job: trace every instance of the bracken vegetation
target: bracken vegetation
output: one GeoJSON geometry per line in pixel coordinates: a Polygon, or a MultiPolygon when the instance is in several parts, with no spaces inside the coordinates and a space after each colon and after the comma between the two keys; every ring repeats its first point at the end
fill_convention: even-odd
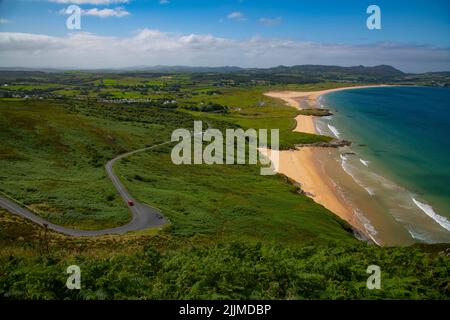
{"type": "Polygon", "coordinates": [[[209,245],[171,238],[166,234],[154,235],[137,234],[117,237],[102,237],[95,239],[74,239],[51,233],[45,235],[37,226],[5,213],[1,213],[0,239],[2,244],[0,260],[0,297],[13,299],[271,299],[447,299],[450,293],[449,264],[450,247],[446,245],[419,246],[403,248],[380,248],[362,243],[345,244],[333,241],[321,242],[304,242],[289,246],[273,243],[230,241],[209,245]],[[69,290],[65,287],[67,266],[75,264],[82,269],[82,290],[69,290]],[[368,290],[366,286],[368,266],[373,264],[380,266],[382,273],[382,290],[368,290]]]}

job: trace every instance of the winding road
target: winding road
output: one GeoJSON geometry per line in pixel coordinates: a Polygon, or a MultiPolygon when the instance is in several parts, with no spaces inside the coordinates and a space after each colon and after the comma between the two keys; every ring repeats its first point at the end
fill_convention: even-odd
{"type": "Polygon", "coordinates": [[[13,201],[0,195],[0,206],[12,213],[28,219],[42,226],[46,225],[50,229],[70,236],[81,237],[88,237],[112,234],[123,234],[127,232],[147,229],[162,226],[169,222],[159,211],[144,204],[136,202],[114,172],[113,167],[116,161],[140,152],[143,152],[167,144],[172,143],[172,140],[159,144],[133,151],[120,155],[113,159],[107,162],[105,166],[106,172],[125,203],[130,210],[132,215],[132,219],[128,224],[114,228],[98,230],[82,230],[69,228],[54,224],[46,220],[27,209],[20,206],[13,201]],[[128,206],[128,200],[134,201],[134,206],[128,206]]]}

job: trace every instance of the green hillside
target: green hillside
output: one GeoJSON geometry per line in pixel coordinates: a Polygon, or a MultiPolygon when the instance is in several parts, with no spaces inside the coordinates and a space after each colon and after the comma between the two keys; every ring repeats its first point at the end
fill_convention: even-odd
{"type": "MultiPolygon", "coordinates": [[[[122,159],[114,168],[118,176],[138,201],[159,209],[171,222],[161,230],[148,230],[121,235],[92,238],[73,238],[45,230],[34,224],[0,209],[0,299],[117,299],[121,298],[176,299],[210,299],[391,298],[448,298],[448,245],[401,248],[381,248],[356,240],[349,225],[302,193],[284,176],[261,176],[257,165],[192,165],[176,166],[170,160],[171,144],[122,159]],[[80,265],[83,271],[83,290],[76,292],[65,289],[66,267],[72,264],[80,265]],[[371,264],[379,264],[383,273],[383,291],[371,291],[366,288],[367,268],[371,264]]],[[[51,222],[76,228],[99,229],[125,224],[130,218],[129,212],[106,175],[104,164],[119,154],[170,140],[171,132],[179,127],[191,129],[195,119],[215,128],[280,128],[281,148],[290,148],[299,143],[329,141],[328,137],[291,132],[298,111],[262,94],[266,91],[283,87],[258,84],[235,84],[214,77],[199,81],[199,74],[103,75],[84,73],[33,73],[19,78],[0,74],[0,79],[8,80],[7,97],[0,98],[0,191],[51,222]]],[[[343,86],[347,84],[326,82],[318,84],[292,84],[282,88],[310,90],[343,86]]]]}

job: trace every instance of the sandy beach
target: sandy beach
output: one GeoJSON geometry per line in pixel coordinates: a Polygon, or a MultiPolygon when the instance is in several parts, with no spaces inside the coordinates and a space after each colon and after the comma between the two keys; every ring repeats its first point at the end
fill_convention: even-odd
{"type": "MultiPolygon", "coordinates": [[[[327,152],[325,148],[307,147],[304,147],[294,150],[279,151],[279,163],[275,165],[276,171],[287,176],[300,184],[303,191],[317,202],[325,207],[349,223],[358,230],[370,237],[356,222],[354,218],[353,208],[345,201],[337,190],[334,183],[326,173],[318,158],[322,158],[327,152]]],[[[379,86],[360,86],[339,88],[319,91],[307,92],[286,91],[282,92],[269,92],[265,94],[270,97],[282,99],[289,105],[301,110],[299,100],[303,99],[310,106],[317,107],[317,99],[324,94],[337,91],[371,87],[381,87],[379,86]]],[[[296,118],[297,124],[294,131],[308,133],[317,133],[315,125],[314,117],[310,116],[298,115],[296,118]]],[[[269,151],[269,156],[272,160],[274,153],[269,151]]],[[[267,155],[268,150],[260,150],[267,155]]]]}
{"type": "MultiPolygon", "coordinates": [[[[284,175],[292,179],[301,185],[301,189],[310,197],[346,221],[353,225],[352,210],[340,197],[336,191],[330,178],[326,175],[317,158],[318,152],[325,152],[326,148],[305,147],[295,150],[287,150],[279,151],[279,161],[275,165],[275,171],[284,175]]],[[[259,149],[263,154],[274,160],[275,151],[269,151],[265,149],[259,149]]]]}
{"type": "MultiPolygon", "coordinates": [[[[274,98],[277,98],[285,101],[287,105],[291,106],[300,110],[302,109],[297,100],[301,98],[305,100],[310,106],[317,107],[317,99],[322,95],[333,92],[345,90],[357,89],[375,87],[384,87],[389,85],[370,85],[366,86],[362,86],[344,87],[325,90],[319,91],[311,91],[307,92],[295,91],[268,92],[264,95],[274,98]]],[[[297,132],[312,133],[317,133],[317,131],[314,122],[314,117],[310,116],[299,115],[295,118],[297,122],[297,127],[293,130],[297,132]]]]}

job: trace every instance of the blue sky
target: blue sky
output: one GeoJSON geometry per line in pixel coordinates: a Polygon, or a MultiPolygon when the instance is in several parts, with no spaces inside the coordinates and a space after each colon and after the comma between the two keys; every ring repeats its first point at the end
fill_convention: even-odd
{"type": "MultiPolygon", "coordinates": [[[[160,64],[170,47],[180,51],[179,62],[173,51],[166,55],[171,57],[167,64],[241,65],[237,60],[240,55],[247,56],[242,61],[242,66],[261,66],[315,63],[348,65],[384,63],[381,57],[386,56],[386,64],[396,63],[399,68],[407,71],[450,70],[450,0],[369,0],[316,0],[312,1],[232,0],[171,0],[167,1],[151,0],[0,0],[0,48],[9,52],[2,64],[20,63],[32,65],[40,60],[35,58],[39,51],[52,49],[42,45],[43,41],[55,47],[67,46],[67,41],[83,41],[83,36],[98,37],[98,43],[116,47],[118,58],[109,57],[102,66],[100,59],[98,67],[107,67],[106,62],[123,66],[128,63],[140,64],[160,64]],[[83,10],[82,27],[78,36],[66,28],[66,16],[60,12],[71,3],[78,3],[83,10]],[[146,41],[141,51],[131,52],[140,59],[128,62],[124,57],[128,53],[117,43],[134,39],[133,45],[137,45],[136,38],[142,30],[152,30],[160,33],[146,32],[146,41]],[[382,30],[370,30],[366,28],[367,6],[375,4],[381,8],[382,30]],[[14,43],[28,41],[28,46],[24,44],[17,48],[20,59],[14,60],[14,43]],[[191,43],[209,45],[203,53],[193,47],[191,43]],[[28,60],[23,48],[32,49],[28,60]],[[264,44],[272,54],[272,59],[264,50],[264,44]],[[188,40],[182,38],[190,35],[199,36],[188,40]],[[210,50],[212,42],[218,51],[210,50]],[[181,57],[184,51],[191,59],[181,57]],[[389,61],[389,54],[398,56],[389,61]],[[336,53],[335,59],[330,53],[333,49],[336,53]],[[301,51],[298,60],[292,58],[301,51]],[[381,53],[371,59],[371,53],[381,53]],[[120,17],[114,16],[116,12],[122,12],[120,17]],[[258,39],[257,47],[251,39],[258,39]],[[37,35],[51,37],[38,39],[37,35]],[[349,51],[346,60],[344,49],[349,51]],[[148,46],[153,40],[155,47],[148,46]],[[291,50],[286,50],[286,42],[291,50]],[[405,56],[402,62],[401,55],[405,56]]],[[[66,66],[77,67],[76,61],[66,61],[66,66]]],[[[55,60],[59,66],[63,66],[61,58],[55,60]]],[[[84,67],[96,67],[92,61],[84,67]]],[[[85,55],[88,48],[80,44],[85,55]]],[[[57,55],[53,47],[51,54],[57,55]]]]}

